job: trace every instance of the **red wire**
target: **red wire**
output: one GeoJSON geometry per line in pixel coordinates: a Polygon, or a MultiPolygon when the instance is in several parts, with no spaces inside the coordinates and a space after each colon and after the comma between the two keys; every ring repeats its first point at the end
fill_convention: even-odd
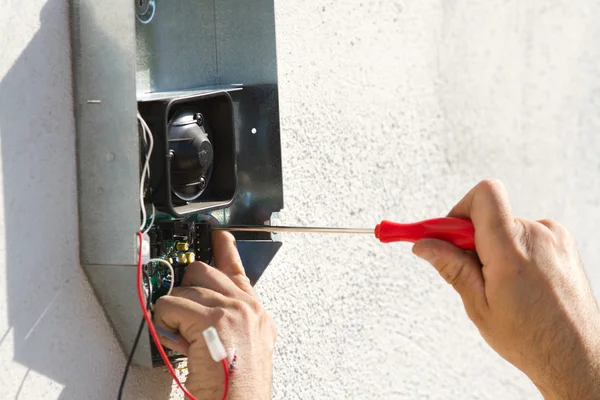
{"type": "MultiPolygon", "coordinates": [[[[143,281],[142,277],[143,273],[142,254],[143,236],[142,232],[136,232],[140,242],[137,269],[137,293],[144,318],[147,324],[156,347],[159,352],[164,363],[167,367],[172,377],[187,397],[193,400],[197,400],[182,383],[177,376],[173,367],[158,337],[158,335],[154,327],[152,319],[147,309],[143,293],[143,281]]],[[[229,383],[229,372],[226,359],[222,359],[225,376],[225,385],[222,400],[226,400],[229,383]]]]}
{"type": "Polygon", "coordinates": [[[224,379],[225,384],[223,393],[222,400],[225,400],[227,396],[228,392],[229,382],[229,367],[228,363],[227,358],[226,358],[221,361],[222,363],[224,375],[225,381],[224,379]]]}

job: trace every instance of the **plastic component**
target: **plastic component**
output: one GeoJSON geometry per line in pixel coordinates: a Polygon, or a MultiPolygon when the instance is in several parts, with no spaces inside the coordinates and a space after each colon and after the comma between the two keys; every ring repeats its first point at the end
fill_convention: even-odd
{"type": "Polygon", "coordinates": [[[219,362],[226,358],[227,354],[225,349],[215,328],[212,326],[203,331],[203,335],[211,356],[215,362],[219,362]]]}
{"type": "Polygon", "coordinates": [[[155,325],[155,329],[158,334],[167,338],[175,343],[179,343],[179,337],[175,334],[157,325],[155,325]]]}
{"type": "Polygon", "coordinates": [[[209,138],[209,134],[205,128],[203,115],[192,108],[185,108],[178,111],[169,122],[168,129],[168,136],[172,192],[180,199],[184,201],[192,201],[198,198],[206,188],[209,182],[213,163],[213,148],[209,138]]]}
{"type": "MultiPolygon", "coordinates": [[[[150,238],[149,236],[147,233],[143,234],[142,247],[142,264],[145,265],[148,263],[151,258],[150,251],[151,248],[150,243],[150,238]]],[[[136,248],[136,252],[139,252],[139,242],[137,242],[136,248]]]]}
{"type": "Polygon", "coordinates": [[[189,244],[186,242],[177,242],[176,245],[176,250],[181,251],[188,251],[189,249],[189,244]]]}
{"type": "Polygon", "coordinates": [[[187,252],[189,253],[185,253],[187,263],[190,264],[194,262],[195,260],[195,254],[192,252],[187,252]]]}
{"type": "Polygon", "coordinates": [[[429,238],[443,240],[463,249],[468,250],[475,250],[474,227],[471,221],[466,219],[446,217],[427,220],[414,223],[403,224],[384,220],[375,227],[375,235],[382,243],[401,242],[415,242],[421,239],[429,238]]]}

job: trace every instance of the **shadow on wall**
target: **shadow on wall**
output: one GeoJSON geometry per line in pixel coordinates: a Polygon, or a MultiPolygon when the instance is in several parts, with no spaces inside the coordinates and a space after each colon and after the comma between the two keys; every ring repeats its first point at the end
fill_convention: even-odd
{"type": "MultiPolygon", "coordinates": [[[[0,138],[3,176],[5,241],[7,285],[6,291],[9,329],[0,333],[0,348],[10,348],[9,340],[13,337],[14,361],[26,367],[25,375],[7,374],[16,377],[10,383],[18,398],[103,399],[116,397],[125,358],[79,265],[78,242],[74,121],[73,112],[68,5],[66,0],[49,0],[40,13],[41,27],[0,83],[0,138]],[[49,378],[57,384],[47,383],[47,387],[39,387],[43,378],[32,376],[31,371],[49,378]]],[[[171,390],[170,379],[164,371],[148,371],[134,370],[128,382],[127,398],[167,399],[171,390]]]]}

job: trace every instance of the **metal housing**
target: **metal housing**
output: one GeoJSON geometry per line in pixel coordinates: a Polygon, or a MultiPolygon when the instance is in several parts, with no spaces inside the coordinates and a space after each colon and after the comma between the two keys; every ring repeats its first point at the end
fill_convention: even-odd
{"type": "MultiPolygon", "coordinates": [[[[99,2],[72,0],[72,37],[78,164],[78,180],[81,263],[125,351],[129,352],[142,314],[136,299],[136,232],[139,227],[139,146],[136,118],[137,104],[151,99],[172,98],[200,93],[226,91],[233,99],[238,182],[236,195],[229,207],[212,213],[225,224],[264,224],[283,206],[273,0],[202,1],[188,0],[154,3],[148,8],[129,2],[110,0],[99,2]]],[[[281,245],[274,235],[266,233],[240,233],[237,237],[241,256],[251,280],[256,282],[281,245]]],[[[135,365],[152,366],[149,335],[144,331],[134,358],[135,365]]]]}

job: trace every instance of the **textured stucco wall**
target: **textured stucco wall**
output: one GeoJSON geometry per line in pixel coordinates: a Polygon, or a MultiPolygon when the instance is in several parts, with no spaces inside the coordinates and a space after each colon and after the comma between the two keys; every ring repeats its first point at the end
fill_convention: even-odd
{"type": "MultiPolygon", "coordinates": [[[[286,209],[281,219],[289,224],[372,225],[382,218],[412,220],[442,215],[479,179],[492,176],[505,180],[518,214],[529,218],[554,217],[572,229],[579,242],[582,257],[600,294],[600,273],[593,262],[600,259],[595,234],[600,215],[600,163],[596,155],[600,148],[600,25],[600,7],[591,0],[522,1],[428,0],[400,1],[314,1],[289,0],[276,2],[286,209]]],[[[64,0],[10,0],[0,3],[0,146],[1,150],[0,229],[0,398],[38,399],[113,398],[125,359],[78,265],[75,184],[75,160],[67,8],[64,0]]],[[[428,266],[412,257],[409,245],[383,245],[363,237],[287,235],[283,249],[258,286],[258,292],[280,327],[275,363],[274,397],[278,399],[330,398],[529,399],[538,396],[529,381],[487,348],[467,319],[458,298],[428,266]]],[[[168,399],[170,387],[164,372],[134,370],[128,383],[128,398],[168,399]]]]}

